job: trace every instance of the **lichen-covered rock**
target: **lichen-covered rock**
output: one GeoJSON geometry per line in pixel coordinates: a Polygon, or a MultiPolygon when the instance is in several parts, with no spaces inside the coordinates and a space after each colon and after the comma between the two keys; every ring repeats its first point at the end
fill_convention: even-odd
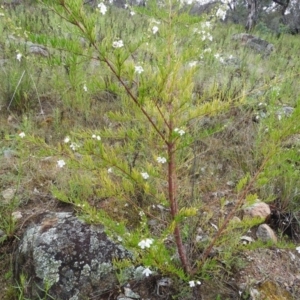
{"type": "Polygon", "coordinates": [[[106,236],[103,226],[95,226],[87,224],[70,213],[52,213],[44,213],[35,218],[34,224],[28,227],[20,241],[14,254],[14,276],[19,281],[21,274],[25,275],[27,281],[26,294],[25,296],[33,300],[45,297],[45,288],[49,295],[55,299],[65,300],[98,299],[100,295],[113,288],[117,283],[112,260],[114,258],[122,259],[125,258],[131,258],[131,254],[120,245],[115,243],[106,236]]]}

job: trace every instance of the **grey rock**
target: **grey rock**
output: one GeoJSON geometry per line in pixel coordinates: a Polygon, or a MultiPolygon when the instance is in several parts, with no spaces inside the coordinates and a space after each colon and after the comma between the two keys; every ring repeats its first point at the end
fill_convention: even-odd
{"type": "Polygon", "coordinates": [[[234,34],[232,37],[232,39],[241,42],[241,44],[262,54],[269,55],[273,50],[274,52],[274,45],[269,43],[266,41],[260,38],[247,33],[241,33],[239,34],[234,34]]]}
{"type": "Polygon", "coordinates": [[[294,108],[289,106],[285,106],[281,107],[281,108],[277,110],[276,114],[278,115],[282,115],[287,117],[291,116],[294,110],[294,108]]]}
{"type": "Polygon", "coordinates": [[[4,231],[0,229],[0,238],[5,236],[6,235],[4,231]]]}
{"type": "Polygon", "coordinates": [[[131,290],[130,287],[124,287],[124,292],[125,296],[130,298],[133,299],[140,299],[141,297],[136,293],[131,290]]]}
{"type": "Polygon", "coordinates": [[[300,147],[300,134],[295,134],[293,135],[292,135],[283,142],[282,144],[284,147],[291,148],[296,147],[300,147]]]}
{"type": "Polygon", "coordinates": [[[13,157],[17,156],[17,152],[11,149],[5,149],[3,152],[4,157],[7,159],[9,159],[13,157]]]}
{"type": "Polygon", "coordinates": [[[45,57],[49,57],[49,53],[46,47],[41,45],[40,45],[33,44],[29,46],[29,53],[42,56],[45,57]]]}
{"type": "Polygon", "coordinates": [[[266,224],[261,224],[258,228],[256,234],[257,237],[261,240],[265,242],[272,241],[275,243],[277,242],[277,238],[273,230],[266,224]]]}
{"type": "Polygon", "coordinates": [[[132,258],[131,254],[120,245],[115,243],[106,236],[103,226],[96,226],[87,224],[70,213],[55,213],[47,212],[37,216],[31,226],[27,228],[19,243],[14,255],[14,276],[16,280],[20,280],[20,276],[24,274],[27,280],[26,297],[33,300],[42,298],[45,299],[45,288],[47,285],[48,294],[55,299],[66,300],[70,300],[93,299],[111,289],[118,283],[112,262],[113,258],[119,259],[132,258]]]}

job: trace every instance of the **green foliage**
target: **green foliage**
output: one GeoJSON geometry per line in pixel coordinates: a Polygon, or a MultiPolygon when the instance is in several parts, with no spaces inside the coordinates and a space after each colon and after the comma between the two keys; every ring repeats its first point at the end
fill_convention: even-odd
{"type": "Polygon", "coordinates": [[[298,181],[299,175],[298,160],[299,162],[299,150],[298,137],[300,128],[298,120],[300,115],[299,106],[296,106],[291,114],[285,114],[280,107],[275,107],[271,112],[269,117],[264,120],[261,125],[261,138],[265,141],[260,150],[268,160],[266,167],[259,177],[258,182],[259,183],[264,195],[272,194],[275,198],[280,198],[280,202],[283,209],[298,211],[299,203],[298,181]]]}

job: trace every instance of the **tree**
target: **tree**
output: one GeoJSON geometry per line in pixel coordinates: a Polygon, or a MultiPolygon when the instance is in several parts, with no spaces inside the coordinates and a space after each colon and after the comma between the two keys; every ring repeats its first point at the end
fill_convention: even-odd
{"type": "Polygon", "coordinates": [[[257,0],[247,0],[248,4],[248,9],[249,11],[247,19],[246,28],[249,31],[253,29],[256,23],[257,17],[257,11],[258,13],[257,4],[257,0]]]}

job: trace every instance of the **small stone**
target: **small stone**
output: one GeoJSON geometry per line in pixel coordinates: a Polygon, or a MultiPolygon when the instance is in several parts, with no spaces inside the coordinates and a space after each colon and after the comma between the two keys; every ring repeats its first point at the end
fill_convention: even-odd
{"type": "Polygon", "coordinates": [[[4,231],[0,229],[0,238],[6,235],[4,231]]]}
{"type": "Polygon", "coordinates": [[[13,219],[17,220],[22,218],[22,213],[20,211],[16,211],[12,213],[12,215],[13,219]]]}
{"type": "Polygon", "coordinates": [[[2,195],[6,202],[7,203],[14,198],[16,190],[17,189],[9,188],[7,189],[3,191],[2,190],[2,195]]]}
{"type": "Polygon", "coordinates": [[[157,226],[158,225],[158,221],[156,219],[152,219],[148,221],[148,225],[151,226],[157,226]]]}
{"type": "Polygon", "coordinates": [[[232,181],[229,181],[225,184],[230,187],[234,187],[235,185],[236,184],[232,181]]]}
{"type": "Polygon", "coordinates": [[[31,44],[33,45],[30,45],[29,49],[29,53],[42,56],[45,57],[49,57],[50,54],[49,53],[46,47],[45,47],[41,45],[31,44]]]}
{"type": "Polygon", "coordinates": [[[276,113],[278,115],[291,116],[294,110],[294,108],[289,106],[284,106],[280,108],[276,113]]]}
{"type": "Polygon", "coordinates": [[[16,156],[16,151],[9,149],[7,149],[3,151],[3,154],[6,159],[9,159],[16,156]]]}
{"type": "Polygon", "coordinates": [[[253,239],[250,237],[246,236],[242,236],[241,238],[240,236],[240,240],[244,242],[244,241],[249,243],[253,242],[253,239]]]}
{"type": "Polygon", "coordinates": [[[128,287],[124,287],[124,292],[125,296],[130,298],[133,299],[140,299],[140,296],[136,293],[135,293],[128,287]]]}
{"type": "Polygon", "coordinates": [[[272,241],[275,243],[277,242],[277,238],[273,230],[266,224],[261,224],[258,228],[256,234],[259,239],[265,242],[272,241]]]}

